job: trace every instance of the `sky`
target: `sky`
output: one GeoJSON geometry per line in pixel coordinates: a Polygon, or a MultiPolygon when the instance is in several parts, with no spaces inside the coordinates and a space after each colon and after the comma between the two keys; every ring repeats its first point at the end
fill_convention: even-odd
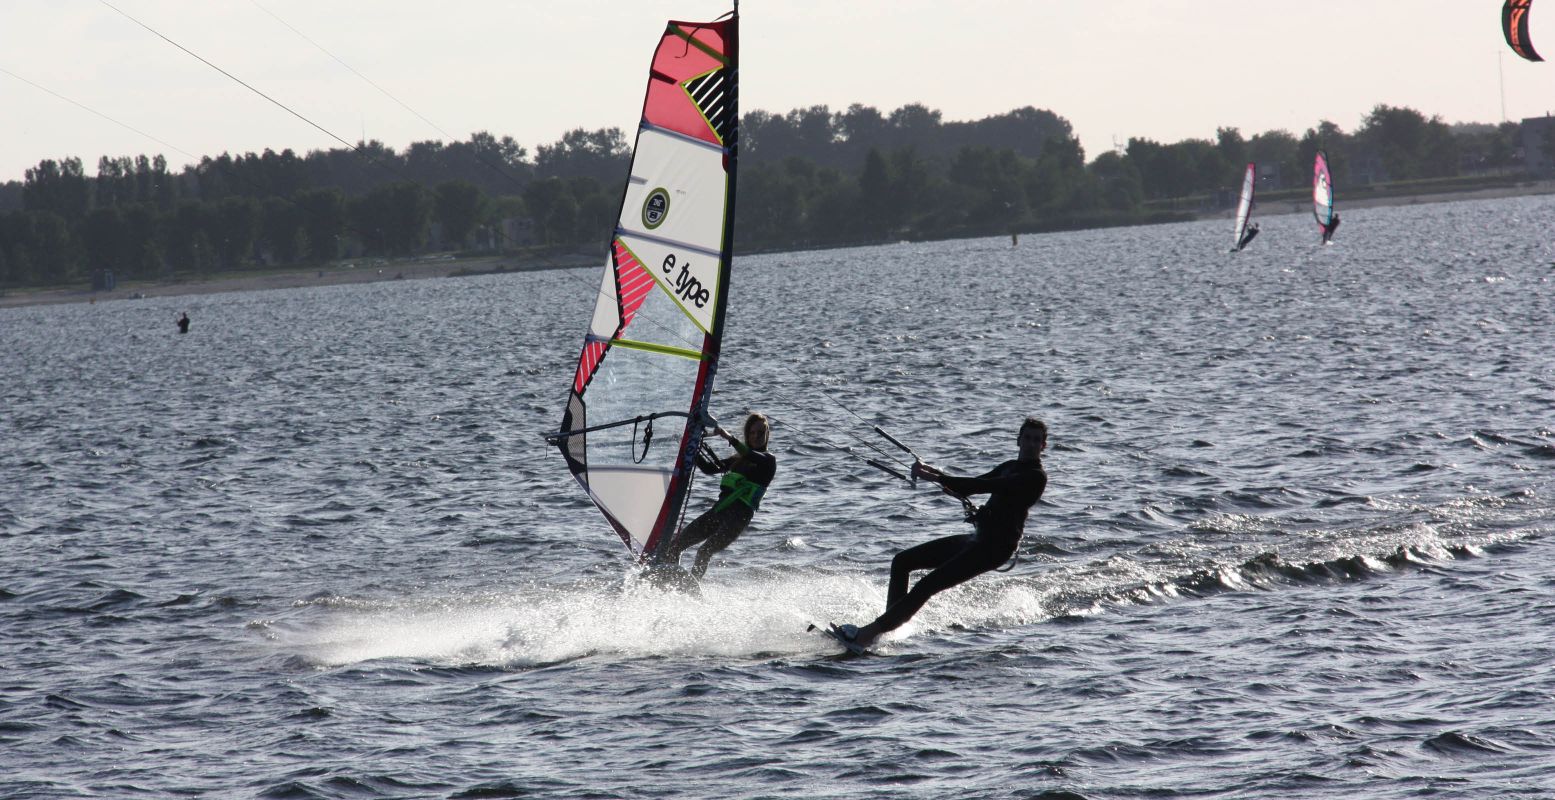
{"type": "MultiPolygon", "coordinates": [[[[163,153],[174,168],[220,153],[326,149],[367,137],[401,150],[414,140],[464,140],[475,130],[510,136],[533,152],[574,127],[635,129],[650,55],[666,20],[708,21],[730,9],[727,0],[209,0],[0,0],[0,181],[19,180],[41,160],[78,156],[92,175],[99,157],[163,153]],[[305,123],[115,11],[115,7],[318,124],[305,123]]],[[[1218,127],[1237,127],[1247,136],[1276,128],[1299,134],[1325,118],[1353,131],[1376,104],[1411,107],[1449,122],[1495,122],[1555,112],[1555,63],[1527,63],[1508,51],[1499,29],[1500,0],[1305,0],[1301,3],[1237,0],[747,0],[742,4],[741,107],[778,113],[821,104],[838,112],[857,102],[888,112],[912,102],[938,109],[946,121],[974,120],[1026,106],[1051,110],[1069,121],[1090,159],[1136,135],[1164,142],[1213,137],[1218,127]]],[[[1555,58],[1555,0],[1534,2],[1532,41],[1555,58]]]]}

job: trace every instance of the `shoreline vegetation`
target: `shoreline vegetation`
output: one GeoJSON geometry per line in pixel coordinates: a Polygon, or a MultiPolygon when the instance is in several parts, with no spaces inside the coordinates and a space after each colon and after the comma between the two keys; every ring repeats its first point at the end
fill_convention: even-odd
{"type": "MultiPolygon", "coordinates": [[[[93,176],[78,157],[41,161],[21,182],[0,183],[0,306],[207,291],[211,285],[270,288],[604,263],[603,233],[616,223],[632,151],[625,131],[576,129],[532,153],[511,138],[476,131],[466,142],[415,141],[402,152],[376,141],[327,150],[224,154],[175,170],[162,155],[101,157],[93,176]]],[[[1140,137],[1088,159],[1068,121],[1054,112],[1028,106],[973,121],[949,121],[918,103],[888,112],[855,103],[843,112],[820,105],[779,114],[756,110],[741,116],[740,201],[734,221],[737,255],[1167,223],[1229,215],[1248,163],[1257,165],[1259,214],[1291,213],[1309,206],[1313,159],[1324,152],[1343,208],[1555,190],[1540,182],[1555,178],[1555,116],[1492,124],[1446,122],[1409,108],[1378,105],[1350,133],[1326,119],[1299,135],[1280,129],[1245,136],[1236,128],[1217,128],[1215,137],[1163,143],[1140,137]]]]}
{"type": "MultiPolygon", "coordinates": [[[[400,280],[416,280],[587,267],[603,263],[603,254],[591,254],[580,248],[565,249],[552,247],[507,254],[433,254],[401,258],[372,257],[340,260],[323,266],[277,268],[269,270],[241,270],[203,275],[178,275],[162,279],[125,281],[112,290],[94,290],[82,285],[12,288],[0,293],[0,308],[285,289],[400,280]]],[[[1463,179],[1355,187],[1346,191],[1341,207],[1351,209],[1555,194],[1555,181],[1500,178],[1487,180],[1463,179]]],[[[1032,233],[1167,223],[1229,216],[1231,209],[1187,210],[1160,207],[1128,218],[1061,219],[1019,233],[1032,233]]],[[[1259,216],[1310,212],[1310,197],[1307,189],[1265,193],[1257,199],[1259,216]]],[[[884,244],[887,240],[822,245],[819,249],[884,244]]],[[[768,251],[737,251],[737,257],[768,251]]]]}

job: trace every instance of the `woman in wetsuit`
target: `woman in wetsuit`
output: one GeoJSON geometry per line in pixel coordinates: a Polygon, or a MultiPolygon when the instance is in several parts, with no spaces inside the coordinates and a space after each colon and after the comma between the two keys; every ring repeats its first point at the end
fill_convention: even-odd
{"type": "Polygon", "coordinates": [[[840,636],[867,648],[877,637],[906,623],[934,595],[1002,565],[1013,556],[1019,543],[1029,508],[1039,500],[1048,481],[1040,459],[1048,438],[1046,424],[1034,417],[1027,417],[1018,433],[1018,458],[1003,463],[981,477],[954,477],[928,465],[914,465],[916,476],[940,484],[946,493],[962,498],[978,494],[991,494],[987,503],[974,515],[975,533],[943,537],[902,551],[893,558],[885,612],[865,626],[841,625],[834,629],[840,636]],[[932,569],[908,591],[907,584],[912,571],[932,569]]]}
{"type": "Polygon", "coordinates": [[[677,564],[683,551],[701,543],[689,575],[699,580],[705,573],[712,557],[735,541],[749,524],[775,474],[776,458],[767,451],[770,437],[770,425],[764,414],[752,413],[744,424],[744,443],[718,426],[714,432],[729,442],[737,452],[728,459],[720,459],[709,450],[697,458],[697,466],[708,474],[723,474],[719,497],[713,506],[682,529],[662,556],[661,564],[677,564]]]}

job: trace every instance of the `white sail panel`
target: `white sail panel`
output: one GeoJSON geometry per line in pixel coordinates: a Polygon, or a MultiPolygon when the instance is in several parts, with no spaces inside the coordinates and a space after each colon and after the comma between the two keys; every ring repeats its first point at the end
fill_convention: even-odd
{"type": "Polygon", "coordinates": [[[596,466],[591,468],[588,488],[591,498],[602,511],[618,525],[624,528],[634,551],[641,551],[648,542],[660,514],[663,498],[670,485],[673,472],[671,468],[647,468],[623,466],[596,466]]]}
{"type": "Polygon", "coordinates": [[[646,128],[640,132],[631,179],[627,187],[619,225],[622,231],[685,244],[717,254],[723,241],[728,180],[722,148],[677,135],[646,128]]]}

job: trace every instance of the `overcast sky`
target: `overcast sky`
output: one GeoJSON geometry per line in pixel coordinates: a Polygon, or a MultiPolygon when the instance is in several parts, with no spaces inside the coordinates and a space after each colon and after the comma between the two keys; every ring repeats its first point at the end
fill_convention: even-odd
{"type": "MultiPolygon", "coordinates": [[[[1237,126],[1246,135],[1282,127],[1298,135],[1324,118],[1352,131],[1375,104],[1403,105],[1452,121],[1498,122],[1509,119],[1555,112],[1555,63],[1531,64],[1510,53],[1501,37],[1499,0],[961,0],[744,0],[742,12],[741,109],[780,112],[823,103],[837,112],[858,101],[887,112],[914,101],[942,111],[945,120],[973,120],[1028,105],[1051,110],[1070,121],[1090,158],[1133,135],[1169,142],[1237,126]]],[[[109,0],[113,5],[352,143],[365,136],[399,148],[419,139],[464,139],[477,129],[513,137],[532,151],[574,127],[636,126],[652,47],[666,19],[710,20],[730,8],[717,0],[188,0],[109,0]],[[313,40],[431,122],[406,110],[289,28],[313,40]]],[[[339,142],[252,93],[96,0],[0,0],[0,180],[18,179],[41,159],[79,156],[94,175],[98,156],[164,153],[175,169],[200,155],[291,148],[299,152],[340,146],[339,142]],[[7,71],[155,138],[135,133],[36,88],[7,71]]],[[[1532,42],[1555,59],[1555,0],[1534,3],[1532,42]]]]}

